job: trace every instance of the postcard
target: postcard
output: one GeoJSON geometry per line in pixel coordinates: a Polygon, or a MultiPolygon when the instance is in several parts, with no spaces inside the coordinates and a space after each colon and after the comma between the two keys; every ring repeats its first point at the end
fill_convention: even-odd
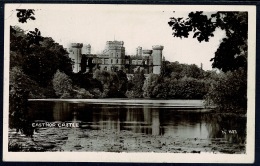
{"type": "Polygon", "coordinates": [[[40,4],[6,3],[5,8],[4,60],[3,157],[4,161],[121,162],[168,163],[253,163],[255,151],[255,111],[256,29],[256,6],[206,5],[153,5],[101,4],[40,4]]]}

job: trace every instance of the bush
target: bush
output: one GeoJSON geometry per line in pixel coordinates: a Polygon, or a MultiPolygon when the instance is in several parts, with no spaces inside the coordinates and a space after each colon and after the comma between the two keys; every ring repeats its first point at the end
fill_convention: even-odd
{"type": "Polygon", "coordinates": [[[76,96],[75,94],[74,98],[81,99],[87,99],[92,98],[95,96],[93,95],[88,91],[87,91],[83,88],[81,88],[75,91],[76,92],[76,96]]]}
{"type": "Polygon", "coordinates": [[[143,69],[142,71],[137,70],[139,71],[136,71],[132,79],[132,80],[128,81],[130,82],[128,83],[133,85],[128,87],[131,87],[131,89],[128,89],[126,93],[126,96],[129,98],[142,98],[143,96],[143,87],[145,79],[144,73],[143,69]]]}
{"type": "Polygon", "coordinates": [[[65,73],[61,72],[58,69],[54,76],[52,81],[53,87],[54,91],[55,89],[55,93],[58,97],[65,98],[69,98],[72,96],[70,95],[72,92],[72,81],[65,73]]]}
{"type": "Polygon", "coordinates": [[[149,75],[145,81],[144,82],[143,89],[142,87],[143,91],[143,94],[144,98],[152,98],[153,96],[153,91],[158,82],[159,76],[160,75],[154,74],[149,74],[149,75]]]}
{"type": "Polygon", "coordinates": [[[241,68],[232,72],[222,73],[220,73],[218,79],[217,79],[213,82],[212,83],[208,93],[207,94],[205,100],[206,98],[206,103],[209,104],[217,106],[217,110],[221,111],[240,112],[246,112],[247,104],[247,72],[243,69],[241,68]]]}
{"type": "Polygon", "coordinates": [[[25,74],[24,73],[22,69],[18,67],[13,67],[10,71],[10,86],[17,88],[19,88],[23,89],[23,90],[28,92],[28,98],[45,98],[45,89],[40,87],[37,82],[31,79],[25,74]]]}

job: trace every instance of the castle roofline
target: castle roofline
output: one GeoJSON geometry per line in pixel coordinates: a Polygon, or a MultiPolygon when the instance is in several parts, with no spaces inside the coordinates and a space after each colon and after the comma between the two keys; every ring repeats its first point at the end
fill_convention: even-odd
{"type": "Polygon", "coordinates": [[[110,44],[122,44],[123,46],[124,42],[123,41],[119,41],[113,40],[115,41],[108,41],[105,43],[110,44]]]}
{"type": "Polygon", "coordinates": [[[143,54],[152,54],[152,50],[143,50],[143,52],[142,50],[143,54]]]}
{"type": "Polygon", "coordinates": [[[83,46],[83,43],[71,43],[71,47],[80,48],[84,47],[83,46]]]}
{"type": "Polygon", "coordinates": [[[164,46],[159,45],[156,45],[152,46],[152,49],[155,50],[163,50],[164,48],[164,46]]]}

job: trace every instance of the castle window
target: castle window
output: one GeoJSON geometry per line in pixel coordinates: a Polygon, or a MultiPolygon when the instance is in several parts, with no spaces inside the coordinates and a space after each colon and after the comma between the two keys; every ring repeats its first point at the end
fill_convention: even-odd
{"type": "Polygon", "coordinates": [[[107,66],[106,67],[105,65],[104,70],[107,70],[107,66]]]}
{"type": "Polygon", "coordinates": [[[113,63],[113,59],[111,59],[111,65],[113,63]]]}
{"type": "Polygon", "coordinates": [[[116,61],[116,64],[118,64],[118,58],[116,61]]]}

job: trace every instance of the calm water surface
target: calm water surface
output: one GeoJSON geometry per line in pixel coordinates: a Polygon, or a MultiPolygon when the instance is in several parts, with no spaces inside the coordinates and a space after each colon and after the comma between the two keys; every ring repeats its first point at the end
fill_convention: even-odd
{"type": "Polygon", "coordinates": [[[137,133],[141,133],[149,135],[160,135],[176,137],[205,139],[216,138],[225,138],[232,142],[243,143],[245,142],[246,132],[246,118],[232,115],[223,115],[217,114],[205,109],[201,108],[200,109],[201,101],[185,101],[167,100],[163,103],[156,101],[142,101],[144,102],[122,100],[123,102],[116,101],[112,102],[100,100],[100,101],[89,102],[79,101],[30,101],[30,108],[29,113],[32,120],[35,121],[40,120],[48,122],[58,122],[56,121],[68,122],[75,121],[80,122],[80,127],[83,128],[95,130],[106,129],[111,129],[119,131],[128,130],[137,133]],[[236,130],[235,134],[229,134],[228,130],[236,130]]]}

